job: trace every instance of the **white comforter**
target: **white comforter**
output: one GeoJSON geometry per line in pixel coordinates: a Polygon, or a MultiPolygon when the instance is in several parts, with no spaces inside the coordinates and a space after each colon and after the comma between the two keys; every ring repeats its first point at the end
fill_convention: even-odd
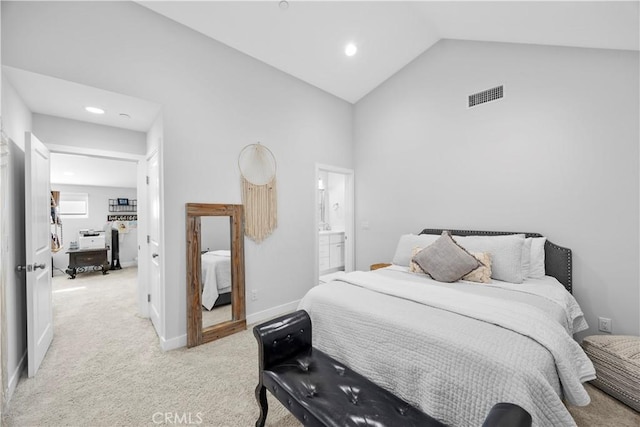
{"type": "Polygon", "coordinates": [[[564,328],[573,331],[582,314],[569,304],[558,308],[560,295],[542,298],[522,290],[504,290],[476,285],[455,284],[443,286],[423,276],[418,278],[407,273],[379,270],[372,272],[357,272],[347,274],[333,282],[315,287],[301,301],[299,308],[307,310],[312,317],[314,345],[406,400],[447,424],[458,426],[480,426],[491,406],[498,402],[515,402],[532,414],[535,425],[576,425],[560,399],[562,395],[571,403],[585,406],[590,400],[581,383],[596,377],[593,365],[564,328]],[[524,302],[527,298],[536,301],[531,304],[524,302]],[[556,321],[549,313],[558,313],[556,321]]]}
{"type": "Polygon", "coordinates": [[[212,309],[220,293],[230,292],[231,286],[230,250],[217,250],[204,253],[201,257],[202,263],[202,280],[203,284],[202,293],[202,305],[208,310],[212,309]]]}

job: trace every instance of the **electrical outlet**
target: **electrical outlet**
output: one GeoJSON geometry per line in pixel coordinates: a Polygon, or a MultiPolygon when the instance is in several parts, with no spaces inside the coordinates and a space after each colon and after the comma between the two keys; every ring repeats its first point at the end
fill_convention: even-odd
{"type": "Polygon", "coordinates": [[[612,331],[612,322],[610,318],[599,317],[598,320],[599,321],[598,326],[599,331],[611,333],[612,331]]]}
{"type": "Polygon", "coordinates": [[[256,290],[252,290],[251,293],[251,299],[252,301],[256,301],[258,298],[258,291],[256,290]]]}

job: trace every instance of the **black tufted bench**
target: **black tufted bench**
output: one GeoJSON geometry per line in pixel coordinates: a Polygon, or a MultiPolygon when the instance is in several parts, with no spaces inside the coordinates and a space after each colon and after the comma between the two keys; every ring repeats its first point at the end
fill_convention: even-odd
{"type": "MultiPolygon", "coordinates": [[[[265,425],[268,409],[266,393],[267,389],[300,421],[306,426],[331,427],[369,426],[384,427],[439,427],[445,425],[425,414],[312,346],[311,320],[305,311],[301,310],[274,319],[253,328],[259,347],[259,383],[256,389],[256,398],[260,407],[260,415],[255,426],[261,427],[265,425]]],[[[492,408],[482,427],[523,427],[531,425],[531,416],[523,409],[513,404],[499,403],[492,408]]]]}

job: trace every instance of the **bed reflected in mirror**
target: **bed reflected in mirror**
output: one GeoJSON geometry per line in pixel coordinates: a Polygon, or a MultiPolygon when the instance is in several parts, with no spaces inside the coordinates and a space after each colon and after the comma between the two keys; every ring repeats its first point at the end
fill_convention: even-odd
{"type": "Polygon", "coordinates": [[[203,204],[187,203],[186,208],[187,272],[187,346],[191,347],[220,338],[239,331],[246,329],[246,323],[244,277],[244,213],[242,205],[224,204],[203,204]]]}
{"type": "Polygon", "coordinates": [[[202,329],[232,320],[231,257],[230,226],[228,217],[213,216],[209,217],[205,216],[201,218],[201,289],[202,329]]]}

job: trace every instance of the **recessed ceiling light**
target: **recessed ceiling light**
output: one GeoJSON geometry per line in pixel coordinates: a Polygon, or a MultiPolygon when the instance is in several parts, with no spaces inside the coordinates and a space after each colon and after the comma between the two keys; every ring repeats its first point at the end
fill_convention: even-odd
{"type": "Polygon", "coordinates": [[[105,110],[97,107],[88,106],[84,108],[87,111],[94,114],[104,114],[105,112],[105,110]]]}
{"type": "Polygon", "coordinates": [[[354,43],[350,43],[346,45],[345,50],[345,54],[350,57],[355,55],[357,51],[357,47],[354,43]]]}
{"type": "Polygon", "coordinates": [[[284,0],[283,0],[279,2],[279,7],[280,9],[285,10],[289,8],[289,4],[288,1],[284,0]]]}
{"type": "Polygon", "coordinates": [[[71,176],[75,175],[74,172],[69,171],[65,171],[64,173],[63,171],[63,175],[67,176],[71,176]]]}

